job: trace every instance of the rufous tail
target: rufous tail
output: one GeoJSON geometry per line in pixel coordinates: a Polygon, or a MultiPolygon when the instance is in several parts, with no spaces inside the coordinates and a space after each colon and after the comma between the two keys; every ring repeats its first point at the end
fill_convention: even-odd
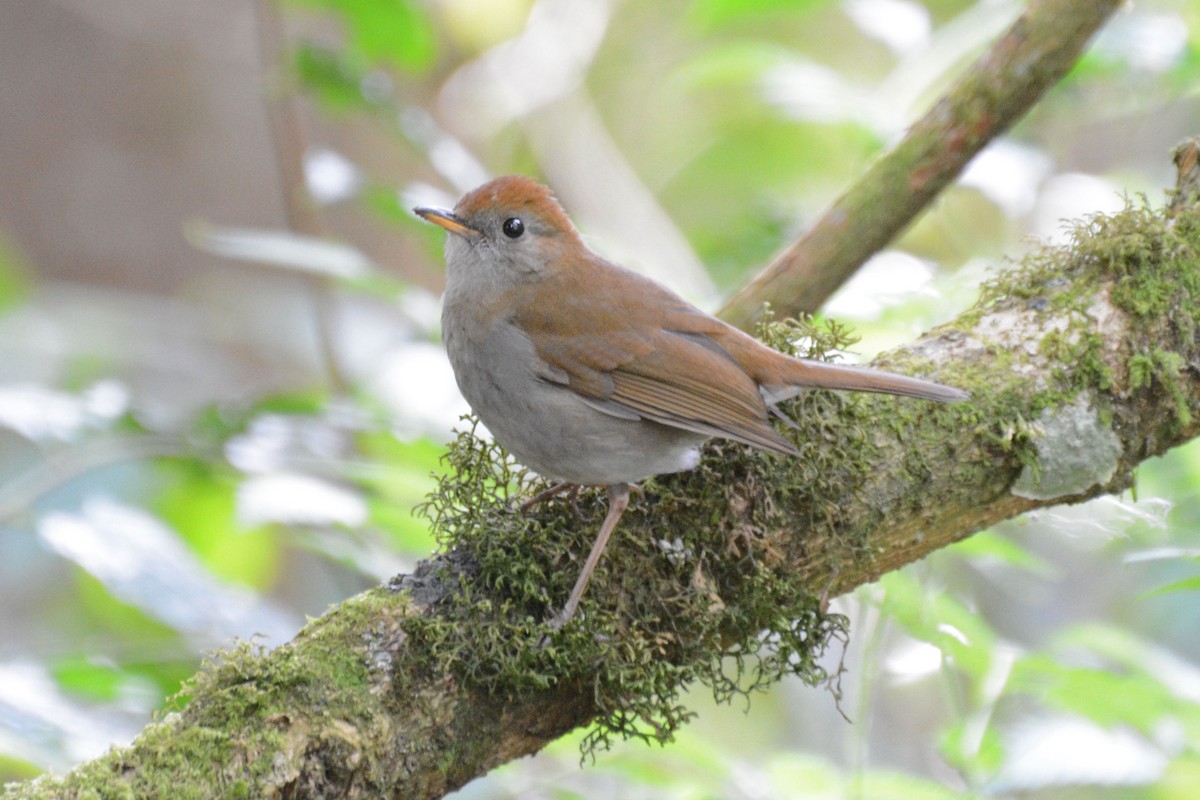
{"type": "Polygon", "coordinates": [[[772,403],[796,395],[805,388],[819,388],[892,394],[948,403],[966,400],[970,396],[962,390],[929,381],[874,369],[783,357],[773,365],[772,374],[762,385],[772,403]]]}

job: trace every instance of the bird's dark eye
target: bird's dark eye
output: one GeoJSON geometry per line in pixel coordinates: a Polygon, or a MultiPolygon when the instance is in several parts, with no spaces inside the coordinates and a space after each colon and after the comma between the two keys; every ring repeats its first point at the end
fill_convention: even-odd
{"type": "Polygon", "coordinates": [[[519,238],[523,234],[525,227],[521,219],[515,217],[505,220],[502,226],[502,231],[508,238],[513,239],[519,238]]]}

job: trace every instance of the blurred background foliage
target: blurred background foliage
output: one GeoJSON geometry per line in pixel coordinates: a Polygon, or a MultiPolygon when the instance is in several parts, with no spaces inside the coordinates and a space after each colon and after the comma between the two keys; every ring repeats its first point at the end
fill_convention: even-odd
{"type": "MultiPolygon", "coordinates": [[[[331,604],[411,566],[433,546],[426,523],[413,515],[463,405],[437,341],[442,233],[410,216],[415,203],[445,204],[493,174],[524,171],[549,181],[596,249],[660,279],[710,310],[807,225],[1022,9],[1004,0],[294,0],[278,5],[242,0],[46,0],[0,6],[0,397],[0,780],[62,769],[132,737],[209,652],[242,637],[275,646],[331,604]]],[[[576,742],[565,741],[464,788],[461,797],[860,797],[1195,798],[1200,780],[1200,448],[1187,446],[1142,467],[1135,494],[1044,512],[998,526],[835,602],[853,620],[839,706],[829,694],[784,682],[746,706],[720,706],[695,693],[696,722],[665,750],[627,743],[580,771],[576,742]]],[[[1039,240],[1061,238],[1061,220],[1121,207],[1123,196],[1144,192],[1157,204],[1173,181],[1168,149],[1200,125],[1200,6],[1187,0],[1136,0],[1116,16],[1071,74],[1012,133],[987,149],[925,216],[830,301],[825,312],[856,324],[863,340],[850,358],[866,358],[969,306],[982,277],[1039,240]]]]}

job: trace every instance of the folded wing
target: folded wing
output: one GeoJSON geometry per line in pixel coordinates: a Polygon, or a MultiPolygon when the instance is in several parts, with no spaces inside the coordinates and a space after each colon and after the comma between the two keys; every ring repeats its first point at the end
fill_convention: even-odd
{"type": "MultiPolygon", "coordinates": [[[[622,283],[624,295],[607,297],[614,281],[588,281],[586,272],[576,271],[552,276],[549,281],[568,281],[568,286],[552,295],[567,299],[554,314],[533,296],[520,303],[514,322],[524,330],[537,330],[536,351],[545,364],[543,378],[566,385],[599,410],[617,416],[636,416],[671,426],[788,454],[798,451],[770,425],[767,406],[756,383],[712,337],[727,327],[656,284],[627,271],[633,283],[622,283]],[[658,320],[653,326],[631,324],[633,320],[658,320]],[[631,284],[638,290],[630,296],[627,291],[631,284]]],[[[604,263],[603,269],[621,269],[604,263]]]]}

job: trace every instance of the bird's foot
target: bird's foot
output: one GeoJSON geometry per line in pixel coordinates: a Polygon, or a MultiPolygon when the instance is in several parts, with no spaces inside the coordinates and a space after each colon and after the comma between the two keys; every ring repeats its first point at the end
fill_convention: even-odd
{"type": "Polygon", "coordinates": [[[569,492],[569,501],[575,516],[577,520],[582,518],[578,503],[579,485],[566,482],[560,482],[540,492],[530,499],[519,506],[518,511],[523,517],[533,507],[558,495],[565,491],[569,492]]]}

